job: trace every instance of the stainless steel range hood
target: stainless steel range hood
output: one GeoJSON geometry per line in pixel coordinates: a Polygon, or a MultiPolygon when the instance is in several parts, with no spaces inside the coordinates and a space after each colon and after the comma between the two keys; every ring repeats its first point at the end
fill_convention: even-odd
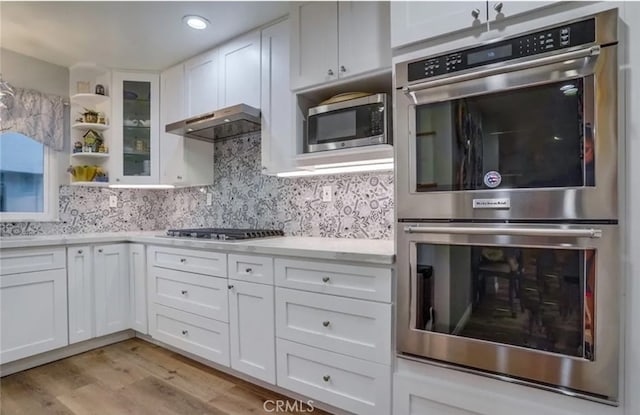
{"type": "Polygon", "coordinates": [[[193,117],[166,125],[165,132],[180,135],[186,137],[210,142],[216,140],[261,130],[260,110],[244,104],[240,104],[212,112],[193,117]]]}

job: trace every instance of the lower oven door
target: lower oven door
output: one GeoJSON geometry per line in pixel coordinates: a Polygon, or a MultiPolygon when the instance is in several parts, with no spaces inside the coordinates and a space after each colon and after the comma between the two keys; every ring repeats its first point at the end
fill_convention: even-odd
{"type": "Polygon", "coordinates": [[[543,387],[583,394],[588,398],[616,403],[618,396],[619,311],[618,266],[618,225],[507,225],[400,223],[397,233],[398,293],[397,345],[400,353],[449,363],[498,375],[506,375],[517,381],[530,381],[543,387]]]}

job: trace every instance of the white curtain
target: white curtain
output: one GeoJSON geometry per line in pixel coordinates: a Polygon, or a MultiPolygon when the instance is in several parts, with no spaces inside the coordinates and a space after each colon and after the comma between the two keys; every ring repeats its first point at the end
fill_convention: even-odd
{"type": "Polygon", "coordinates": [[[57,151],[61,151],[64,146],[64,102],[62,97],[54,95],[45,94],[34,90],[15,88],[15,96],[6,95],[2,96],[2,102],[0,106],[0,131],[20,133],[32,138],[57,151]]]}

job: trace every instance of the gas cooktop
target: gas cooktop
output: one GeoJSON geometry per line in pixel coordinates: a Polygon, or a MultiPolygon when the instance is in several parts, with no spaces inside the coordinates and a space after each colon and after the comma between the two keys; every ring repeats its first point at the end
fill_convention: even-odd
{"type": "Polygon", "coordinates": [[[167,236],[172,237],[183,237],[207,239],[228,241],[235,240],[242,240],[280,236],[284,236],[284,232],[280,230],[248,229],[216,228],[196,228],[192,229],[171,229],[167,230],[167,236]]]}

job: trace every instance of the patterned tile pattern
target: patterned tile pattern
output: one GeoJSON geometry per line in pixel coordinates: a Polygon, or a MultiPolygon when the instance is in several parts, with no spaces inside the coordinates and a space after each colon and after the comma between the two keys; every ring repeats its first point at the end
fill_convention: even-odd
{"type": "Polygon", "coordinates": [[[77,188],[63,185],[60,196],[60,223],[2,223],[0,230],[2,236],[89,232],[139,230],[161,230],[171,227],[246,227],[283,229],[287,235],[382,239],[391,239],[393,226],[393,176],[391,172],[340,175],[303,178],[279,178],[260,174],[260,135],[249,135],[216,143],[213,185],[203,188],[188,188],[169,190],[118,190],[99,188],[77,188]],[[333,190],[332,202],[322,202],[321,192],[324,185],[331,185],[333,190]],[[108,194],[118,194],[119,208],[108,208],[108,194]],[[205,192],[212,192],[213,204],[207,207],[205,192]]]}

